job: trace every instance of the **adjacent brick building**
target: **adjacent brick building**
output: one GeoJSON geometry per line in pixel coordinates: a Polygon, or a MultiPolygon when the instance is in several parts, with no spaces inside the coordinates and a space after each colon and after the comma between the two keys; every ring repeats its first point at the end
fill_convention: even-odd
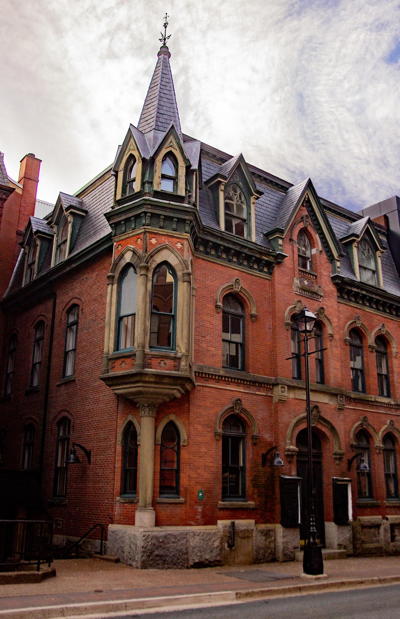
{"type": "Polygon", "coordinates": [[[13,482],[4,511],[13,518],[46,515],[54,520],[55,541],[81,536],[96,523],[108,525],[108,549],[138,567],[177,566],[292,559],[302,539],[305,503],[300,498],[306,471],[305,388],[300,343],[294,317],[306,305],[317,317],[311,364],[311,391],[319,535],[325,547],[353,552],[396,552],[400,542],[400,499],[398,481],[400,395],[398,391],[400,294],[398,236],[400,200],[395,197],[355,214],[318,196],[309,178],[295,186],[246,162],[242,155],[233,157],[182,133],[167,49],[162,45],[137,127],[130,125],[113,164],[74,195],[59,193],[53,212],[42,220],[21,205],[21,217],[8,231],[10,242],[7,260],[16,263],[2,303],[5,335],[2,363],[2,468],[13,482]],[[20,254],[15,262],[15,239],[23,221],[20,254]],[[31,492],[20,490],[29,479],[31,492]]]}

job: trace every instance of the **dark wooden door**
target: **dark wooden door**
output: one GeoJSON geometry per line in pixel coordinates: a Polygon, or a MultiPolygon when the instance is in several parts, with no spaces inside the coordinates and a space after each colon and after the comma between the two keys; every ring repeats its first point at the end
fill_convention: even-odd
{"type": "MultiPolygon", "coordinates": [[[[314,472],[314,488],[316,519],[316,525],[320,542],[323,546],[325,544],[324,511],[323,502],[323,482],[322,459],[322,451],[321,442],[317,434],[313,431],[312,436],[313,472],[314,472]]],[[[297,475],[302,478],[301,491],[301,512],[300,539],[304,541],[308,519],[308,504],[307,495],[308,473],[307,440],[307,430],[305,429],[298,434],[296,445],[299,450],[297,456],[297,475]]]]}

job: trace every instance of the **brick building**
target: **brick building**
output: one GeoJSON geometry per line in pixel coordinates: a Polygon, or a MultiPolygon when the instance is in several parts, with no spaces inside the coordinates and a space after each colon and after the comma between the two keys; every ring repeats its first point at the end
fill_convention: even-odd
{"type": "MultiPolygon", "coordinates": [[[[108,551],[140,567],[177,566],[292,559],[304,533],[299,524],[304,519],[303,480],[306,474],[305,387],[299,336],[293,317],[306,305],[317,317],[311,364],[311,390],[318,525],[321,541],[326,547],[354,552],[396,552],[400,543],[400,500],[398,478],[400,427],[399,359],[396,346],[400,340],[400,294],[398,237],[400,201],[397,196],[355,214],[318,196],[309,178],[295,186],[248,163],[241,154],[233,157],[182,132],[171,72],[169,49],[162,45],[137,127],[130,125],[113,164],[74,195],[60,193],[51,214],[41,220],[21,207],[24,226],[20,252],[2,302],[5,335],[2,362],[2,467],[10,479],[36,480],[40,491],[9,492],[6,512],[9,517],[47,515],[54,520],[55,541],[79,537],[97,522],[108,525],[108,551]]],[[[10,233],[9,260],[14,260],[17,225],[10,233]]]]}

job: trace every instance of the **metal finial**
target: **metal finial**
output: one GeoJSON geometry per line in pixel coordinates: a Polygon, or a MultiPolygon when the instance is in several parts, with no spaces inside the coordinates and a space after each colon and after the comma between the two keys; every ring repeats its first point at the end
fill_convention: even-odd
{"type": "Polygon", "coordinates": [[[160,32],[161,36],[161,37],[159,40],[162,44],[164,47],[171,36],[171,34],[167,36],[166,31],[167,31],[168,23],[168,19],[170,16],[166,13],[164,17],[164,24],[163,22],[164,33],[160,32]]]}

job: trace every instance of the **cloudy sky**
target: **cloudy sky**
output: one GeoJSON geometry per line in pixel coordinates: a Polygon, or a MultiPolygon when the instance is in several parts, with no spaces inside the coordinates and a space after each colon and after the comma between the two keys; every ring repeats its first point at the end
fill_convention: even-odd
{"type": "Polygon", "coordinates": [[[0,0],[1,97],[0,102],[0,144],[10,176],[17,177],[20,157],[31,151],[43,160],[39,197],[54,203],[60,189],[71,194],[113,161],[117,145],[121,143],[130,122],[137,124],[158,51],[158,39],[165,11],[170,14],[171,60],[183,131],[233,155],[242,152],[249,162],[294,183],[310,175],[320,195],[355,210],[400,192],[400,0],[175,0],[0,0]]]}

